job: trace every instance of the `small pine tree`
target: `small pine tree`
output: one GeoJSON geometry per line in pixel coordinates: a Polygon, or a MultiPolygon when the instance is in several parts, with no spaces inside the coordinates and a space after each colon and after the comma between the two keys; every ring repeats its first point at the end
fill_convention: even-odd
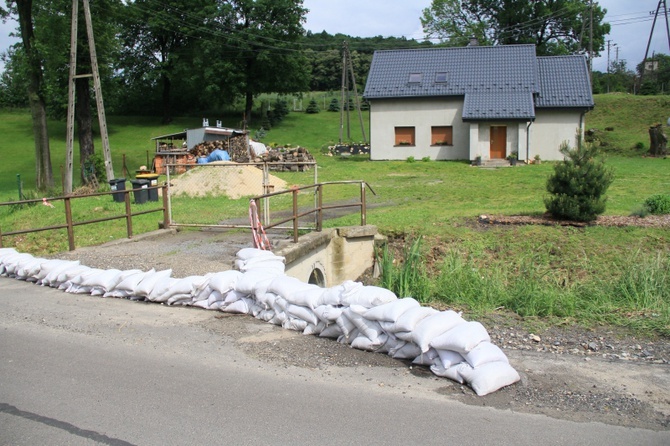
{"type": "Polygon", "coordinates": [[[613,172],[605,166],[604,161],[599,156],[598,148],[594,145],[583,143],[577,149],[571,149],[568,143],[562,143],[560,151],[564,156],[564,160],[554,166],[554,172],[547,180],[547,191],[551,195],[544,200],[547,211],[557,218],[588,222],[594,220],[605,211],[606,203],[605,193],[613,180],[613,172]]]}
{"type": "Polygon", "coordinates": [[[340,107],[339,102],[337,98],[332,98],[327,110],[330,112],[338,112],[340,111],[340,107]]]}
{"type": "Polygon", "coordinates": [[[311,114],[315,114],[320,112],[320,110],[315,99],[311,99],[305,111],[305,113],[311,114]]]}

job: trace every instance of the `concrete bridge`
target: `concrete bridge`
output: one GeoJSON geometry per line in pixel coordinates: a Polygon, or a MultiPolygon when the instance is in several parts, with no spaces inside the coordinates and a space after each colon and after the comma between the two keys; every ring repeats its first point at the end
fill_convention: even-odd
{"type": "Polygon", "coordinates": [[[356,226],[324,229],[319,232],[311,232],[300,237],[297,243],[290,241],[281,241],[272,251],[277,255],[285,257],[286,261],[286,274],[305,282],[325,287],[335,286],[346,280],[356,280],[366,270],[374,265],[374,250],[375,242],[379,237],[377,227],[372,225],[356,226]]]}

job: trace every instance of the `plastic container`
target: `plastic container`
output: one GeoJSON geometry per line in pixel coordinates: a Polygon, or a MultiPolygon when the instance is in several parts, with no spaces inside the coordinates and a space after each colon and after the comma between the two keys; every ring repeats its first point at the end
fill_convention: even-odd
{"type": "MultiPolygon", "coordinates": [[[[159,174],[143,173],[145,174],[137,174],[135,179],[140,179],[149,181],[149,186],[154,187],[158,185],[158,180],[159,174]]],[[[158,201],[158,189],[148,189],[148,201],[158,201]]]]}
{"type": "MultiPolygon", "coordinates": [[[[119,178],[110,180],[109,181],[110,187],[112,191],[125,191],[125,186],[126,178],[119,178]]],[[[125,200],[124,196],[125,194],[124,192],[112,193],[113,201],[118,202],[124,202],[125,200]]]]}
{"type": "Polygon", "coordinates": [[[142,179],[131,180],[134,196],[134,200],[136,204],[143,204],[147,202],[148,198],[148,191],[149,181],[142,179]]]}

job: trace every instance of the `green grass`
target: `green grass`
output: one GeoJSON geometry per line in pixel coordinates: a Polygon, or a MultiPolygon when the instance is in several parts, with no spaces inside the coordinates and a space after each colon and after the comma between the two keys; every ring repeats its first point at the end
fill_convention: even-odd
{"type": "MultiPolygon", "coordinates": [[[[610,324],[630,327],[642,332],[670,335],[670,269],[669,265],[670,239],[667,229],[624,227],[481,226],[475,221],[479,214],[536,215],[544,213],[545,183],[553,168],[553,163],[492,170],[471,168],[467,162],[415,162],[397,161],[371,162],[365,157],[330,157],[325,149],[339,140],[339,114],[323,111],[318,114],[290,113],[282,123],[269,131],[263,142],[307,147],[318,161],[318,181],[365,180],[377,194],[367,193],[368,223],[377,225],[382,233],[396,237],[395,252],[387,252],[387,258],[400,259],[395,277],[405,293],[420,294],[421,299],[464,310],[468,315],[483,315],[502,307],[527,318],[543,318],[551,323],[610,324]],[[411,243],[421,237],[421,249],[411,243]],[[401,260],[410,255],[409,267],[401,260]]],[[[668,118],[666,97],[633,97],[621,95],[597,96],[595,110],[587,115],[586,128],[614,127],[612,132],[601,132],[608,145],[607,165],[614,168],[615,178],[609,190],[606,215],[628,215],[654,194],[670,194],[670,159],[640,158],[633,147],[640,141],[648,143],[648,126],[668,118]]],[[[116,173],[120,176],[123,153],[131,174],[155,150],[150,138],[200,125],[199,118],[176,119],[170,126],[160,126],[158,118],[109,117],[110,139],[116,173]]],[[[16,199],[16,173],[20,173],[27,189],[34,182],[32,135],[28,111],[7,111],[1,113],[0,129],[6,137],[0,153],[0,200],[16,199]]],[[[195,199],[182,198],[174,200],[174,214],[207,222],[217,222],[232,214],[246,215],[247,202],[210,197],[195,199]]],[[[62,203],[54,209],[39,205],[15,212],[0,206],[0,229],[6,230],[63,223],[62,203]]],[[[14,238],[19,249],[36,254],[57,252],[68,248],[64,230],[14,238]]],[[[124,220],[75,228],[77,246],[90,245],[125,236],[124,220]]],[[[88,219],[123,211],[108,197],[100,197],[75,208],[75,218],[88,219]]],[[[64,122],[50,122],[55,174],[64,158],[64,122]]],[[[325,192],[326,201],[358,198],[358,188],[334,186],[325,192]]],[[[156,229],[160,214],[151,214],[133,219],[135,233],[156,229]]],[[[313,174],[272,173],[291,184],[311,184],[313,174]]],[[[359,215],[353,214],[326,221],[326,226],[359,224],[359,215]]],[[[351,115],[352,140],[361,140],[356,114],[351,115]]],[[[307,193],[300,195],[301,206],[314,199],[307,193]]]]}

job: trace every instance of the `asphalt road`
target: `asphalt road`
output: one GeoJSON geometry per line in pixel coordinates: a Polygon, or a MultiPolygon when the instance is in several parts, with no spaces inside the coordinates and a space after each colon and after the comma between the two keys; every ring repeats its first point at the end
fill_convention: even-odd
{"type": "Polygon", "coordinates": [[[247,331],[246,342],[285,336],[300,336],[243,315],[234,319],[217,318],[217,312],[71,294],[6,278],[0,280],[0,445],[173,445],[354,444],[359,445],[418,444],[533,444],[627,445],[670,444],[670,433],[618,427],[595,423],[575,423],[542,416],[464,405],[436,391],[441,384],[433,377],[418,377],[392,368],[363,365],[350,368],[317,368],[282,367],[247,356],[240,347],[240,330],[247,331]]]}

